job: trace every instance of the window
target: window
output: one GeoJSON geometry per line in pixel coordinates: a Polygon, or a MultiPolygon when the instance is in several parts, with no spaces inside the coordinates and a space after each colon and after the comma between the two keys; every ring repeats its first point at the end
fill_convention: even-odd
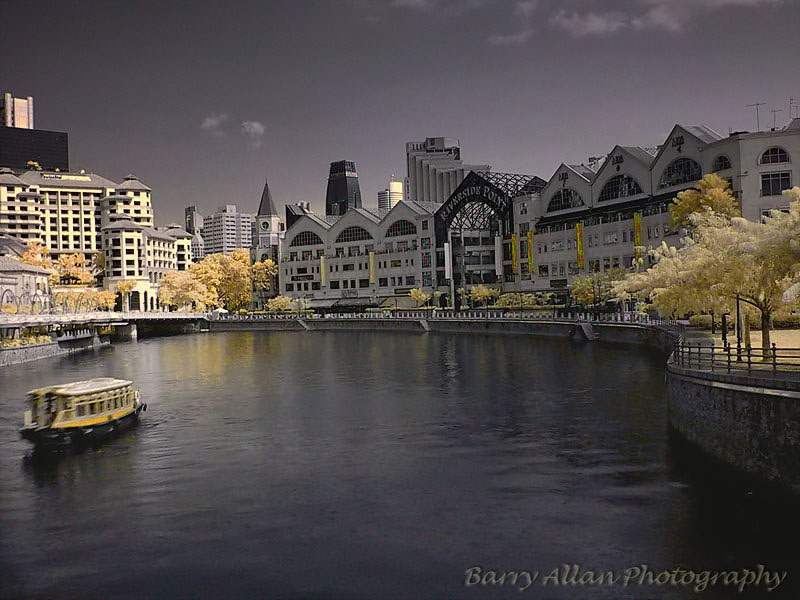
{"type": "Polygon", "coordinates": [[[598,201],[601,202],[635,195],[643,193],[641,187],[635,179],[622,173],[611,178],[606,182],[601,191],[598,201]]]}
{"type": "Polygon", "coordinates": [[[552,195],[547,208],[547,212],[553,212],[570,208],[584,206],[584,203],[580,195],[575,191],[569,188],[560,189],[552,195]]]}
{"type": "Polygon", "coordinates": [[[702,170],[699,164],[695,161],[689,158],[681,157],[670,163],[663,172],[659,186],[661,188],[684,184],[689,182],[698,180],[702,178],[702,170]]]}
{"type": "Polygon", "coordinates": [[[415,276],[413,275],[409,275],[411,276],[406,276],[405,281],[405,285],[415,285],[415,276]]]}
{"type": "Polygon", "coordinates": [[[369,279],[360,279],[359,282],[359,287],[362,288],[368,288],[369,286],[369,279]]]}
{"type": "Polygon", "coordinates": [[[331,289],[340,289],[340,282],[338,281],[331,281],[330,280],[329,285],[331,289]]]}
{"type": "Polygon", "coordinates": [[[712,169],[713,172],[716,172],[728,169],[730,169],[732,166],[731,162],[728,156],[723,154],[716,157],[713,162],[712,169]]]}
{"type": "Polygon", "coordinates": [[[379,278],[379,286],[382,287],[388,287],[388,278],[384,277],[385,278],[379,278]]]}
{"type": "Polygon", "coordinates": [[[528,203],[524,202],[520,204],[520,215],[526,215],[527,213],[527,204],[528,203]]]}
{"type": "Polygon", "coordinates": [[[776,146],[768,149],[761,155],[760,164],[769,164],[786,163],[790,162],[788,153],[782,148],[776,146]]]}
{"type": "Polygon", "coordinates": [[[315,245],[320,245],[323,243],[320,237],[316,233],[309,231],[305,231],[296,235],[290,244],[290,247],[296,246],[315,245]]]}
{"type": "Polygon", "coordinates": [[[761,196],[767,196],[780,195],[782,191],[791,187],[791,172],[774,172],[772,173],[765,173],[761,175],[761,196]]]}
{"type": "Polygon", "coordinates": [[[422,223],[422,230],[428,230],[428,220],[423,220],[422,223]]]}
{"type": "Polygon", "coordinates": [[[407,220],[398,220],[391,225],[387,230],[386,237],[392,237],[406,235],[412,235],[417,233],[417,229],[414,224],[407,220]]]}
{"type": "Polygon", "coordinates": [[[358,241],[373,239],[370,233],[360,226],[351,226],[344,229],[338,236],[335,243],[358,241]]]}
{"type": "Polygon", "coordinates": [[[349,263],[351,264],[345,264],[342,266],[342,270],[345,271],[351,271],[355,270],[355,266],[354,263],[349,263]]]}

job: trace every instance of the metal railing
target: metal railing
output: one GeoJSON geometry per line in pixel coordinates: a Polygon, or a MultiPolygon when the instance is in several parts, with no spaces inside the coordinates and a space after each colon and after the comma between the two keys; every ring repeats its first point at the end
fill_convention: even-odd
{"type": "Polygon", "coordinates": [[[236,314],[226,313],[208,316],[211,320],[224,321],[262,321],[304,319],[386,320],[417,320],[422,319],[435,320],[478,321],[547,321],[551,322],[629,324],[647,326],[662,330],[678,339],[683,339],[684,326],[679,322],[666,319],[655,318],[635,313],[617,313],[595,314],[588,312],[567,311],[558,309],[542,314],[543,311],[520,311],[501,309],[466,310],[456,311],[445,309],[421,310],[391,310],[376,312],[360,312],[323,314],[297,312],[253,314],[236,314]]]}
{"type": "Polygon", "coordinates": [[[730,373],[763,375],[774,373],[789,374],[800,377],[800,348],[778,348],[774,342],[766,352],[761,348],[735,346],[728,344],[722,346],[682,341],[676,346],[671,360],[673,364],[680,367],[715,373],[730,373]]]}

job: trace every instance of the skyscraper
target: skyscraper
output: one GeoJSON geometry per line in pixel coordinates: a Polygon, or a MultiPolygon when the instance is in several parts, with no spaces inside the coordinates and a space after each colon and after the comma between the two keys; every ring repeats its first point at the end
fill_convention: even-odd
{"type": "Polygon", "coordinates": [[[361,208],[362,204],[357,172],[355,162],[343,160],[331,163],[326,196],[326,215],[342,215],[352,208],[361,208]]]}
{"type": "Polygon", "coordinates": [[[27,129],[34,129],[33,110],[33,97],[21,98],[14,98],[11,93],[5,92],[0,97],[0,125],[7,127],[13,127],[27,129]]]}
{"type": "Polygon", "coordinates": [[[406,143],[407,167],[407,176],[405,182],[405,200],[443,203],[459,185],[469,171],[490,171],[490,165],[465,165],[461,159],[460,144],[457,139],[441,137],[429,137],[423,141],[406,143]]]}
{"type": "Polygon", "coordinates": [[[236,205],[226,205],[219,208],[217,212],[204,218],[204,230],[205,254],[221,253],[228,254],[237,249],[244,248],[249,249],[252,244],[252,233],[254,218],[251,214],[238,212],[236,205]]]}
{"type": "Polygon", "coordinates": [[[399,202],[403,200],[403,182],[395,180],[394,177],[389,181],[387,188],[378,192],[378,210],[389,210],[395,206],[399,202]]]}

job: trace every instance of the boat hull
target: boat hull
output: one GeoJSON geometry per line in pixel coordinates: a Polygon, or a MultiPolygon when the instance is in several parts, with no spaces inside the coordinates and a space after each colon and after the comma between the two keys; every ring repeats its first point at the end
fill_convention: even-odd
{"type": "Polygon", "coordinates": [[[119,434],[137,425],[139,421],[139,415],[142,410],[146,410],[146,405],[142,404],[130,413],[120,418],[101,424],[89,426],[80,426],[64,428],[24,428],[20,430],[21,437],[30,441],[38,448],[52,449],[98,445],[119,434]]]}

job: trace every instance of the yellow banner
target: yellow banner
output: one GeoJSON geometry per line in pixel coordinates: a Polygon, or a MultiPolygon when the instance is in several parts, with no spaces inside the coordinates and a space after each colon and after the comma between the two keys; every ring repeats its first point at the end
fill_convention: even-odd
{"type": "Polygon", "coordinates": [[[326,287],[326,263],[324,255],[320,255],[320,279],[321,287],[326,287]]]}
{"type": "Polygon", "coordinates": [[[518,270],[518,234],[512,234],[511,239],[511,248],[512,270],[512,274],[517,274],[518,270]]]}
{"type": "Polygon", "coordinates": [[[634,246],[642,246],[641,227],[641,213],[635,212],[633,216],[634,224],[634,246]]]}
{"type": "Polygon", "coordinates": [[[533,231],[529,230],[527,233],[528,253],[528,272],[532,274],[534,269],[533,248],[533,231]]]}
{"type": "Polygon", "coordinates": [[[580,270],[584,268],[584,258],[583,225],[582,223],[576,223],[575,232],[576,230],[576,256],[577,266],[580,270]]]}
{"type": "Polygon", "coordinates": [[[369,254],[369,276],[370,284],[375,284],[375,251],[370,251],[369,254]]]}

